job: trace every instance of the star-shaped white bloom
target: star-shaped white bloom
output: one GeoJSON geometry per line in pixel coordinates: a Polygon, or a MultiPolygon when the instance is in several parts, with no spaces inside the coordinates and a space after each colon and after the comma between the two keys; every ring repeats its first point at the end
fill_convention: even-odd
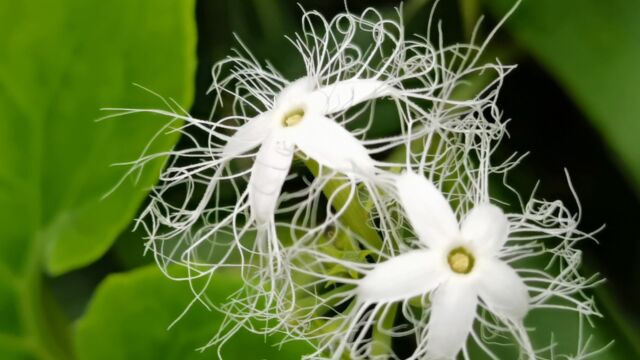
{"type": "Polygon", "coordinates": [[[365,101],[392,95],[395,91],[383,82],[372,79],[352,79],[318,87],[313,78],[304,77],[287,85],[277,97],[272,108],[258,115],[239,128],[230,138],[224,147],[221,156],[230,159],[260,146],[251,171],[249,183],[249,200],[252,214],[259,225],[269,222],[273,217],[282,186],[288,174],[295,150],[300,150],[307,156],[322,165],[342,173],[360,175],[365,177],[372,176],[375,170],[375,164],[368,151],[360,141],[342,126],[331,118],[331,114],[342,112],[365,101]]]}
{"type": "Polygon", "coordinates": [[[573,246],[590,235],[576,229],[578,218],[557,201],[544,201],[531,197],[521,213],[511,213],[507,216],[497,207],[489,203],[488,189],[482,182],[488,176],[480,176],[473,186],[463,187],[467,192],[455,198],[463,220],[458,222],[456,213],[436,185],[421,176],[408,172],[395,178],[387,194],[399,202],[418,239],[384,251],[374,251],[366,261],[353,260],[353,254],[327,253],[321,248],[297,248],[291,258],[296,260],[291,269],[305,280],[296,285],[299,294],[309,294],[301,301],[295,313],[273,312],[272,318],[280,320],[285,332],[295,339],[317,339],[316,351],[304,358],[337,360],[346,355],[353,359],[400,359],[393,350],[396,338],[415,337],[417,347],[407,360],[450,359],[461,353],[469,358],[467,342],[469,338],[492,359],[499,358],[484,338],[512,338],[521,354],[520,358],[536,359],[544,349],[534,350],[523,321],[528,312],[534,310],[573,311],[582,316],[600,316],[592,299],[583,291],[599,283],[598,276],[584,277],[579,274],[580,251],[573,246]],[[562,270],[557,273],[536,267],[542,261],[562,270]],[[531,260],[520,264],[517,271],[511,265],[526,259],[531,260]],[[560,242],[553,246],[553,238],[560,242]]]}
{"type": "Polygon", "coordinates": [[[507,218],[499,208],[487,203],[474,207],[459,225],[448,202],[434,185],[422,176],[408,172],[398,177],[397,186],[400,201],[405,210],[411,224],[424,248],[407,252],[379,264],[364,277],[358,286],[358,295],[361,300],[370,303],[387,303],[405,300],[431,293],[431,307],[427,334],[423,341],[424,351],[428,359],[451,359],[463,348],[474,323],[479,303],[500,318],[520,324],[529,310],[528,288],[514,269],[499,258],[500,251],[507,240],[509,225],[507,218]]]}
{"type": "Polygon", "coordinates": [[[162,99],[168,110],[146,109],[116,109],[119,115],[144,112],[163,115],[173,119],[162,132],[171,129],[183,133],[181,148],[162,153],[147,152],[131,164],[130,175],[147,164],[169,156],[168,163],[151,195],[151,200],[141,214],[140,222],[147,232],[148,246],[164,270],[172,264],[190,268],[189,276],[174,277],[190,281],[197,277],[209,277],[223,265],[267,272],[259,279],[274,278],[287,265],[283,258],[282,245],[276,233],[275,214],[287,214],[292,220],[291,227],[308,229],[309,239],[336,220],[349,204],[335,209],[328,205],[324,219],[317,219],[319,200],[326,182],[336,177],[346,181],[344,189],[349,201],[356,198],[356,184],[366,182],[366,187],[373,187],[377,165],[390,166],[373,160],[370,155],[401,146],[422,133],[418,129],[406,134],[376,139],[367,138],[367,132],[374,120],[374,100],[383,98],[392,100],[398,111],[397,117],[383,120],[406,122],[410,112],[420,113],[415,122],[422,121],[429,115],[410,99],[433,100],[440,86],[424,75],[436,69],[434,51],[431,45],[421,39],[406,40],[401,22],[387,19],[371,8],[360,15],[345,13],[328,20],[316,11],[302,11],[302,32],[290,38],[295,50],[286,56],[299,57],[305,69],[301,78],[291,81],[268,62],[258,60],[240,40],[233,54],[217,62],[212,69],[213,82],[209,90],[214,102],[211,119],[196,119],[169,100],[162,99]],[[299,175],[290,171],[295,154],[316,161],[323,171],[311,181],[305,176],[306,187],[292,191],[283,191],[284,182],[299,175]]]}

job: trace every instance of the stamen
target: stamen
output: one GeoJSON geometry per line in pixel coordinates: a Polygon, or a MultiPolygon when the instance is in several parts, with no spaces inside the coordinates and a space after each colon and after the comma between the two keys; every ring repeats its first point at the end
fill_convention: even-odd
{"type": "Polygon", "coordinates": [[[473,268],[475,262],[475,258],[473,256],[466,248],[462,247],[458,247],[453,249],[449,253],[448,258],[448,262],[451,269],[456,273],[462,274],[466,274],[470,273],[473,268]]]}
{"type": "Polygon", "coordinates": [[[289,127],[297,125],[303,118],[305,114],[304,110],[301,108],[297,108],[285,114],[283,117],[282,125],[285,127],[289,127]]]}

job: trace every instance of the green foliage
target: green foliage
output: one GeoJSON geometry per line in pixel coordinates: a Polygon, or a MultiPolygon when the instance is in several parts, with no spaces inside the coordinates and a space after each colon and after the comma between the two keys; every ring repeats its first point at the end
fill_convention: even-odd
{"type": "MultiPolygon", "coordinates": [[[[568,356],[572,359],[584,359],[591,358],[601,360],[619,360],[628,359],[632,354],[625,345],[621,346],[613,341],[611,337],[613,328],[608,325],[606,320],[599,319],[595,320],[595,331],[586,321],[582,324],[583,338],[577,336],[581,330],[579,316],[572,312],[564,312],[555,310],[538,311],[529,315],[526,320],[526,325],[531,329],[530,336],[535,348],[540,349],[554,345],[553,354],[568,356]],[[587,357],[591,353],[593,357],[587,357]]],[[[501,359],[518,359],[518,350],[510,345],[515,340],[509,339],[494,338],[487,346],[501,359]],[[510,346],[502,346],[501,343],[505,343],[510,346]]],[[[470,342],[469,351],[472,359],[490,359],[475,343],[470,342]]],[[[542,356],[548,358],[553,358],[550,351],[546,351],[542,356]]]]}
{"type": "MultiPolygon", "coordinates": [[[[136,159],[154,134],[164,125],[161,121],[134,117],[96,123],[96,119],[107,114],[98,109],[109,106],[161,106],[158,99],[132,85],[134,81],[167,96],[171,96],[184,106],[189,105],[194,86],[192,76],[195,64],[195,27],[192,1],[117,0],[105,2],[76,0],[11,2],[0,2],[0,40],[4,52],[0,59],[0,240],[0,352],[3,358],[70,358],[69,350],[64,344],[64,322],[51,315],[54,308],[42,284],[42,264],[52,274],[60,274],[91,263],[107,251],[117,236],[130,222],[150,186],[156,181],[162,162],[154,162],[142,172],[137,183],[126,181],[109,197],[101,199],[123,176],[128,168],[111,165],[136,159]]],[[[159,137],[149,151],[165,151],[176,143],[177,134],[159,137]]]]}
{"type": "MultiPolygon", "coordinates": [[[[178,283],[167,279],[154,265],[127,273],[110,276],[98,289],[89,309],[86,314],[77,324],[75,343],[75,348],[79,359],[96,360],[141,359],[209,359],[216,358],[215,349],[209,349],[206,353],[196,352],[197,348],[204,346],[215,333],[223,319],[223,315],[215,310],[208,312],[201,303],[196,303],[176,325],[167,331],[167,328],[183,311],[194,298],[187,283],[178,283]]],[[[287,343],[279,349],[273,337],[266,338],[252,334],[246,331],[240,331],[222,349],[223,357],[229,359],[298,359],[310,349],[303,343],[287,343]]],[[[218,273],[207,292],[208,298],[218,305],[243,283],[237,272],[218,273]]]]}
{"type": "MultiPolygon", "coordinates": [[[[10,50],[1,60],[3,90],[0,96],[3,121],[0,126],[2,167],[0,171],[3,199],[15,199],[14,194],[22,194],[23,204],[2,203],[3,216],[11,226],[7,238],[39,236],[46,247],[45,257],[48,270],[56,275],[92,262],[107,250],[117,235],[130,221],[150,185],[155,182],[161,163],[153,163],[141,174],[137,187],[129,180],[110,196],[100,200],[122,177],[127,168],[113,164],[136,159],[154,134],[163,125],[160,121],[133,117],[116,121],[94,122],[104,114],[99,108],[114,105],[161,106],[158,99],[131,84],[133,80],[153,90],[174,98],[182,105],[188,105],[193,91],[192,73],[194,69],[194,31],[191,2],[153,1],[120,2],[43,1],[35,3],[3,3],[2,41],[10,50]]],[[[176,142],[177,134],[159,138],[150,151],[166,150],[176,142]]],[[[27,250],[14,249],[9,252],[17,262],[27,250]]]]}
{"type": "MultiPolygon", "coordinates": [[[[596,0],[525,0],[508,21],[507,26],[517,38],[558,80],[586,114],[614,152],[619,163],[628,173],[630,181],[635,181],[636,193],[640,195],[640,149],[637,138],[640,133],[640,103],[638,99],[637,85],[640,81],[640,47],[638,43],[640,36],[640,22],[637,17],[640,12],[640,2],[623,0],[600,1],[596,0]]],[[[501,16],[513,4],[514,0],[484,0],[493,6],[496,16],[501,16]]],[[[554,109],[549,109],[551,117],[554,109]]]]}

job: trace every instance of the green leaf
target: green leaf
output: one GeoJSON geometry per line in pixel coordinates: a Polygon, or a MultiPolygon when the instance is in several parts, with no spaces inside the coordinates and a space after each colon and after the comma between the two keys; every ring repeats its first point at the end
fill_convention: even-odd
{"type": "MultiPolygon", "coordinates": [[[[97,360],[140,359],[210,359],[217,358],[215,349],[209,349],[202,353],[195,350],[204,345],[214,336],[224,316],[216,311],[208,311],[198,302],[170,330],[166,329],[183,311],[192,300],[193,295],[187,283],[173,282],[160,273],[155,265],[127,273],[112,275],[104,281],[98,289],[85,316],[81,318],[77,324],[75,343],[75,349],[79,359],[97,360]]],[[[306,344],[294,342],[286,344],[279,350],[274,339],[252,334],[246,331],[240,331],[222,349],[222,354],[225,359],[298,359],[310,350],[306,344]]],[[[217,273],[207,293],[208,298],[215,303],[222,301],[242,284],[240,276],[234,272],[217,273]]]]}
{"type": "MultiPolygon", "coordinates": [[[[130,222],[150,186],[155,182],[163,161],[154,162],[141,173],[138,183],[126,181],[108,198],[100,200],[122,177],[127,168],[111,166],[115,163],[135,160],[154,134],[163,124],[155,118],[131,117],[97,123],[96,119],[107,114],[98,109],[109,106],[162,107],[158,99],[132,85],[134,81],[174,99],[183,106],[190,104],[195,60],[194,1],[148,0],[125,1],[41,0],[0,2],[0,40],[3,50],[0,59],[0,232],[0,358],[70,358],[65,346],[57,344],[56,334],[65,337],[47,310],[49,301],[42,283],[42,264],[52,274],[57,275],[90,263],[104,254],[116,237],[130,222]],[[17,340],[3,341],[4,336],[17,340]]],[[[175,144],[177,134],[159,137],[149,151],[166,150],[175,144]]]]}
{"type": "MultiPolygon", "coordinates": [[[[640,133],[638,86],[640,82],[640,48],[638,44],[640,37],[640,23],[637,16],[640,12],[640,2],[623,0],[600,1],[596,0],[525,0],[507,22],[507,26],[523,46],[527,48],[561,84],[585,113],[608,143],[620,165],[624,169],[640,194],[640,149],[637,138],[640,133]]],[[[513,0],[484,0],[493,7],[496,16],[502,16],[514,2],[513,0]]],[[[553,109],[549,109],[551,117],[553,109]]]]}
{"type": "MultiPolygon", "coordinates": [[[[605,318],[592,318],[593,328],[585,319],[581,325],[579,316],[574,312],[555,310],[535,310],[526,317],[525,324],[530,330],[529,335],[535,349],[542,351],[541,356],[545,358],[558,358],[579,359],[620,360],[637,358],[637,354],[631,350],[625,340],[614,337],[615,331],[614,326],[605,314],[605,318]],[[556,357],[550,357],[550,350],[542,350],[554,344],[553,353],[556,357]],[[592,353],[592,356],[585,356],[592,353]]],[[[501,359],[518,359],[518,351],[510,339],[493,338],[493,342],[488,339],[486,345],[501,359]],[[509,344],[510,346],[498,345],[502,342],[509,344]]],[[[472,359],[489,359],[485,352],[476,345],[473,341],[469,341],[469,350],[472,359]]]]}
{"type": "MultiPolygon", "coordinates": [[[[194,65],[194,27],[192,2],[156,1],[151,0],[95,2],[69,0],[3,4],[1,9],[2,43],[10,49],[0,60],[0,107],[3,121],[0,125],[0,182],[4,199],[2,208],[3,218],[12,224],[11,238],[41,236],[46,247],[46,265],[51,274],[58,274],[86,265],[101,256],[130,221],[150,185],[155,182],[161,163],[156,161],[143,172],[137,185],[128,180],[110,196],[100,200],[123,176],[127,168],[114,163],[135,160],[162,124],[159,120],[133,117],[95,123],[96,118],[106,115],[100,108],[111,106],[162,106],[158,98],[134,86],[133,81],[174,99],[185,107],[190,103],[194,65]]],[[[177,134],[160,137],[150,151],[165,150],[175,144],[177,134]]]]}

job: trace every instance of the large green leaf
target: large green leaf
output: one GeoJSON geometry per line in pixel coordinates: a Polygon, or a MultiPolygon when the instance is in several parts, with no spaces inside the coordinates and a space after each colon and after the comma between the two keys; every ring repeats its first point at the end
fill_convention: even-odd
{"type": "MultiPolygon", "coordinates": [[[[640,2],[624,0],[525,0],[508,21],[507,26],[521,43],[544,65],[565,88],[607,141],[619,163],[627,172],[640,194],[640,147],[637,138],[640,133],[640,104],[637,87],[640,82],[640,22],[637,17],[640,12],[640,2]]],[[[495,9],[495,14],[502,16],[514,0],[484,0],[495,9]]],[[[553,116],[553,109],[549,109],[549,116],[553,116]]]]}
{"type": "MultiPolygon", "coordinates": [[[[24,354],[28,357],[49,358],[56,357],[55,340],[43,324],[49,315],[41,282],[43,262],[50,273],[59,274],[87,264],[101,256],[130,221],[146,192],[156,179],[162,163],[158,161],[144,170],[137,185],[128,180],[106,199],[100,198],[120,180],[126,169],[111,164],[135,159],[162,124],[156,119],[131,117],[96,123],[96,119],[106,114],[98,109],[109,106],[162,107],[159,100],[132,85],[134,81],[176,100],[187,107],[192,96],[195,49],[193,1],[149,0],[126,1],[40,0],[40,1],[0,1],[0,42],[3,46],[0,61],[0,301],[0,353],[24,354]]],[[[175,143],[177,135],[161,136],[150,151],[166,150],[175,143]]]]}
{"type": "MultiPolygon", "coordinates": [[[[218,329],[224,316],[216,311],[206,311],[202,304],[196,303],[170,330],[166,329],[182,312],[194,297],[187,284],[173,282],[160,273],[156,266],[150,266],[127,273],[112,275],[99,287],[85,316],[79,320],[76,330],[75,347],[79,359],[96,360],[143,359],[217,359],[216,349],[209,349],[202,353],[195,350],[206,344],[218,329]]],[[[277,348],[274,339],[241,331],[228,341],[221,350],[225,359],[299,359],[310,350],[307,344],[292,342],[277,348]]],[[[215,303],[222,301],[242,284],[239,274],[228,272],[217,274],[207,292],[208,297],[215,303]]]]}

